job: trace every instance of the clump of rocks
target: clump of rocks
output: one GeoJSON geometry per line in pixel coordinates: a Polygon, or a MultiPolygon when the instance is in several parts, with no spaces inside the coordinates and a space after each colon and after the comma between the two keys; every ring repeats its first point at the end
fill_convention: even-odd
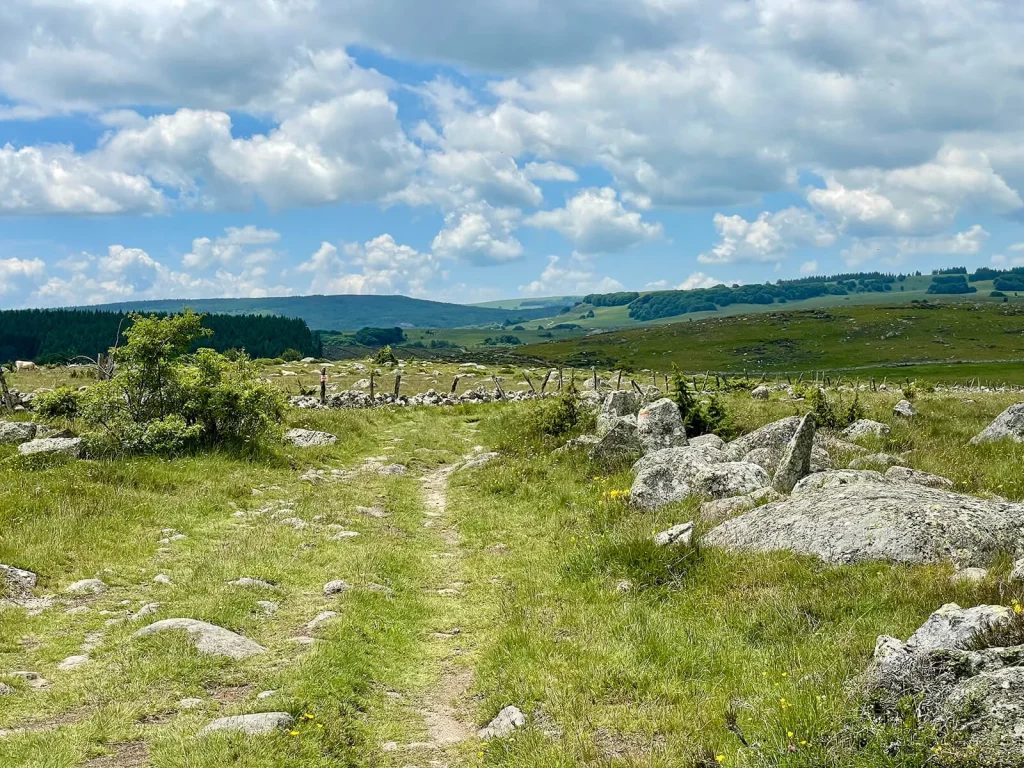
{"type": "Polygon", "coordinates": [[[962,748],[984,758],[984,765],[1017,765],[1024,750],[1024,644],[1024,620],[1010,608],[994,605],[981,605],[966,609],[952,602],[939,608],[905,643],[885,635],[878,637],[873,661],[860,680],[863,691],[865,714],[873,718],[900,722],[905,718],[904,701],[913,700],[918,719],[937,728],[941,737],[952,737],[962,748]]]}

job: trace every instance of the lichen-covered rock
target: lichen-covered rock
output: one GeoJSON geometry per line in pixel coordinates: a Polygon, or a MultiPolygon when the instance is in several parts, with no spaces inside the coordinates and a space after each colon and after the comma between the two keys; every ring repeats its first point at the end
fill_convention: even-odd
{"type": "Polygon", "coordinates": [[[337,436],[324,432],[301,429],[292,429],[285,433],[285,440],[289,443],[298,447],[321,447],[331,445],[337,442],[337,436]]]}
{"type": "Polygon", "coordinates": [[[678,405],[670,399],[664,398],[640,409],[637,418],[638,435],[643,451],[648,453],[669,448],[687,446],[687,438],[678,405]]]}
{"type": "Polygon", "coordinates": [[[1024,403],[1018,403],[1011,406],[1004,411],[987,427],[970,441],[971,445],[1008,439],[1018,442],[1024,442],[1024,403]]]}
{"type": "Polygon", "coordinates": [[[65,588],[65,593],[70,594],[98,594],[106,591],[107,586],[102,580],[93,578],[76,581],[65,588]]]}
{"type": "Polygon", "coordinates": [[[702,504],[700,510],[700,520],[709,523],[716,523],[752,509],[761,504],[769,503],[783,497],[773,489],[769,487],[748,494],[709,501],[702,504]]]}
{"type": "Polygon", "coordinates": [[[867,419],[861,419],[852,424],[840,433],[840,436],[845,439],[854,440],[866,437],[883,437],[889,434],[890,430],[889,426],[883,423],[867,419]]]}
{"type": "Polygon", "coordinates": [[[526,725],[527,720],[525,714],[516,707],[510,705],[502,709],[488,725],[478,731],[478,737],[486,740],[506,737],[515,730],[526,725]]]}
{"type": "Polygon", "coordinates": [[[645,469],[653,466],[666,464],[672,466],[685,473],[688,479],[695,475],[697,470],[706,466],[724,461],[724,456],[721,451],[709,446],[696,446],[691,444],[684,447],[670,448],[646,454],[633,465],[634,474],[638,474],[645,469]]]}
{"type": "Polygon", "coordinates": [[[644,469],[636,475],[630,490],[630,500],[637,507],[644,510],[654,510],[671,503],[680,501],[689,496],[692,490],[684,472],[669,464],[654,464],[644,469]]]}
{"type": "Polygon", "coordinates": [[[14,422],[0,421],[0,443],[11,444],[18,444],[26,442],[33,439],[36,436],[37,426],[34,422],[14,422]]]}
{"type": "Polygon", "coordinates": [[[728,443],[723,450],[727,461],[734,462],[742,459],[754,449],[765,448],[780,454],[796,432],[802,418],[798,416],[792,416],[773,422],[728,443]]]}
{"type": "Polygon", "coordinates": [[[751,390],[751,395],[752,399],[764,401],[768,400],[770,397],[770,390],[766,385],[762,384],[751,390]]]}
{"type": "Polygon", "coordinates": [[[0,584],[4,587],[3,591],[16,597],[21,597],[27,595],[31,589],[37,585],[37,575],[33,572],[0,563],[0,584]]]}
{"type": "Polygon", "coordinates": [[[697,448],[703,448],[708,447],[716,449],[720,451],[723,450],[726,444],[724,440],[718,436],[713,434],[706,434],[699,436],[688,438],[688,445],[697,448]]]}
{"type": "Polygon", "coordinates": [[[232,716],[217,719],[211,722],[200,731],[199,735],[206,735],[217,732],[236,732],[251,735],[258,735],[267,734],[288,727],[294,723],[294,717],[287,712],[268,712],[253,714],[232,716]]]}
{"type": "Polygon", "coordinates": [[[985,605],[964,609],[955,604],[943,605],[905,644],[886,635],[878,638],[873,662],[861,677],[861,684],[873,718],[900,722],[905,716],[904,703],[912,696],[917,717],[946,731],[961,733],[966,739],[966,746],[992,766],[1018,765],[1024,747],[1024,646],[972,648],[983,630],[1010,620],[1012,612],[1005,607],[985,605]]]}
{"type": "Polygon", "coordinates": [[[803,489],[789,498],[754,509],[717,526],[703,538],[706,544],[734,550],[785,551],[816,556],[826,561],[844,563],[879,560],[907,563],[929,563],[951,559],[958,567],[985,566],[997,552],[1021,545],[1020,519],[1024,513],[1023,505],[991,501],[920,486],[891,484],[886,482],[803,489]]]}
{"type": "Polygon", "coordinates": [[[885,473],[885,479],[894,483],[906,483],[919,485],[927,487],[951,490],[955,485],[950,479],[937,475],[901,466],[892,466],[885,473]]]}
{"type": "Polygon", "coordinates": [[[691,521],[689,522],[677,525],[656,535],[654,540],[656,545],[660,547],[673,546],[685,546],[690,544],[694,530],[694,523],[691,521]]]}
{"type": "Polygon", "coordinates": [[[787,445],[777,469],[772,480],[772,488],[781,493],[790,493],[798,481],[810,473],[811,467],[811,457],[816,429],[816,421],[813,413],[808,413],[801,421],[794,436],[787,445]]]}
{"type": "Polygon", "coordinates": [[[598,463],[609,464],[632,457],[641,452],[641,447],[637,432],[635,421],[630,421],[629,417],[621,417],[592,449],[590,455],[592,460],[598,463]]]}
{"type": "Polygon", "coordinates": [[[619,418],[631,416],[635,417],[640,409],[640,405],[635,393],[630,390],[618,390],[609,393],[603,400],[597,419],[597,435],[604,435],[611,429],[619,418]]]}
{"type": "Polygon", "coordinates": [[[199,653],[208,655],[223,656],[238,660],[257,654],[263,653],[266,649],[253,641],[229,630],[206,622],[187,618],[174,618],[158,621],[143,628],[134,633],[134,637],[142,637],[167,632],[185,632],[199,653]]]}
{"type": "Polygon", "coordinates": [[[909,401],[904,399],[900,401],[894,406],[893,411],[894,416],[909,419],[914,417],[918,413],[914,407],[909,401]]]}
{"type": "Polygon", "coordinates": [[[693,480],[693,486],[696,493],[714,498],[721,498],[749,493],[770,485],[770,478],[764,469],[757,465],[741,462],[725,462],[718,464],[712,464],[698,471],[693,480]]]}
{"type": "Polygon", "coordinates": [[[81,455],[83,444],[82,439],[77,437],[71,438],[55,437],[30,440],[19,445],[18,452],[22,455],[35,455],[39,454],[62,455],[77,458],[81,455]]]}

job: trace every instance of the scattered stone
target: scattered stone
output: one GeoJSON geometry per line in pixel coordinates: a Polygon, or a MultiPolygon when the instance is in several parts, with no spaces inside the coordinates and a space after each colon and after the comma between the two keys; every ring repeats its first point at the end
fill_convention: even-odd
{"type": "Polygon", "coordinates": [[[893,408],[893,415],[899,417],[909,419],[914,417],[918,413],[914,407],[909,401],[904,399],[899,401],[893,408]]]}
{"type": "Polygon", "coordinates": [[[269,698],[273,696],[277,693],[277,690],[266,690],[257,694],[256,698],[261,700],[269,698]]]}
{"type": "Polygon", "coordinates": [[[257,606],[264,615],[270,617],[275,615],[278,609],[278,603],[271,601],[264,601],[266,600],[256,602],[257,606]]]}
{"type": "Polygon", "coordinates": [[[334,595],[344,593],[350,590],[350,585],[344,580],[334,580],[324,585],[323,590],[325,595],[334,595]]]}
{"type": "Polygon", "coordinates": [[[857,484],[808,490],[758,508],[720,524],[704,537],[704,544],[735,550],[786,551],[816,556],[828,562],[849,563],[876,559],[911,564],[951,560],[959,567],[986,565],[996,553],[1020,542],[1019,523],[1024,506],[985,500],[922,486],[899,485],[886,482],[857,484]]]}
{"type": "Polygon", "coordinates": [[[619,581],[616,585],[616,592],[621,593],[627,593],[633,590],[633,584],[629,579],[624,579],[619,581]]]}
{"type": "Polygon", "coordinates": [[[677,525],[656,535],[655,540],[655,544],[660,547],[673,546],[685,546],[690,544],[694,530],[694,526],[693,521],[677,525]]]}
{"type": "Polygon", "coordinates": [[[603,436],[612,428],[619,418],[631,416],[635,418],[640,409],[640,405],[635,393],[630,390],[617,390],[609,393],[603,400],[597,419],[596,431],[599,436],[603,436]]]}
{"type": "Polygon", "coordinates": [[[10,695],[16,692],[15,688],[5,683],[0,682],[0,696],[10,695]]]}
{"type": "Polygon", "coordinates": [[[852,424],[840,433],[840,436],[845,439],[854,440],[866,437],[883,437],[889,435],[890,431],[889,426],[883,423],[866,419],[861,419],[852,424]]]}
{"type": "Polygon", "coordinates": [[[668,504],[680,501],[690,495],[692,489],[682,474],[673,466],[666,464],[659,464],[647,468],[636,475],[630,490],[630,501],[640,509],[654,510],[668,504]]]}
{"type": "Polygon", "coordinates": [[[8,593],[15,597],[20,597],[27,596],[32,588],[36,587],[37,581],[37,576],[34,572],[3,564],[0,564],[0,580],[5,586],[8,593]]]}
{"type": "Polygon", "coordinates": [[[978,444],[1006,439],[1016,442],[1024,442],[1024,403],[1013,404],[1003,412],[988,426],[970,441],[971,444],[978,444]]]}
{"type": "Polygon", "coordinates": [[[190,640],[201,654],[224,656],[239,660],[266,651],[263,647],[251,640],[224,628],[206,622],[184,618],[174,618],[158,621],[135,632],[133,637],[142,637],[169,631],[182,631],[187,632],[190,640]]]}
{"type": "Polygon", "coordinates": [[[338,438],[334,435],[329,433],[300,429],[290,429],[284,436],[285,441],[298,447],[322,447],[331,445],[337,442],[338,438]]]}
{"type": "Polygon", "coordinates": [[[462,465],[462,469],[476,469],[484,466],[499,458],[500,454],[496,452],[483,452],[468,460],[462,465]]]}
{"type": "Polygon", "coordinates": [[[793,489],[792,493],[793,497],[801,495],[809,491],[828,488],[836,488],[863,483],[884,484],[886,480],[882,474],[873,470],[831,470],[825,472],[815,473],[800,480],[793,489]]]}
{"type": "Polygon", "coordinates": [[[687,446],[687,437],[678,405],[669,398],[663,398],[642,408],[637,415],[637,430],[640,443],[645,454],[669,448],[687,446]]]}
{"type": "Polygon", "coordinates": [[[752,399],[766,401],[770,399],[770,390],[766,385],[762,384],[751,390],[751,395],[752,399]]]}
{"type": "Polygon", "coordinates": [[[7,677],[23,680],[33,689],[41,689],[49,686],[49,682],[38,673],[33,671],[27,671],[23,670],[6,673],[7,677]]]}
{"type": "Polygon", "coordinates": [[[154,602],[146,604],[140,608],[133,618],[138,619],[149,616],[157,612],[163,604],[159,602],[154,602]]]}
{"type": "Polygon", "coordinates": [[[988,570],[983,568],[971,567],[958,571],[952,575],[951,580],[955,583],[978,583],[984,581],[988,575],[988,570]]]}
{"type": "Polygon", "coordinates": [[[772,488],[781,493],[790,493],[798,481],[810,473],[811,463],[811,457],[816,429],[816,420],[813,413],[808,413],[801,421],[794,436],[787,445],[772,481],[772,488]]]}
{"type": "Polygon", "coordinates": [[[34,422],[14,422],[0,421],[0,443],[9,444],[20,444],[33,439],[36,436],[37,426],[34,422]]]}
{"type": "Polygon", "coordinates": [[[89,661],[88,655],[74,655],[66,658],[57,664],[57,669],[64,670],[71,670],[83,665],[89,661]]]}
{"type": "Polygon", "coordinates": [[[64,612],[69,615],[79,615],[88,613],[92,610],[87,606],[82,605],[71,607],[64,612]]]}
{"type": "Polygon", "coordinates": [[[1024,558],[1020,558],[1015,561],[1009,576],[1010,580],[1021,582],[1024,581],[1024,558]]]}
{"type": "Polygon", "coordinates": [[[158,540],[158,543],[165,545],[169,544],[173,542],[183,540],[189,538],[184,534],[175,532],[165,537],[158,540]]]}
{"type": "Polygon", "coordinates": [[[285,518],[278,521],[281,525],[289,526],[298,530],[304,529],[308,527],[308,523],[300,518],[294,517],[288,517],[290,518],[285,518]]]}
{"type": "Polygon", "coordinates": [[[81,438],[62,438],[55,437],[51,438],[35,439],[18,445],[19,454],[24,455],[46,454],[53,455],[63,455],[79,459],[83,445],[81,438]]]}
{"type": "Polygon", "coordinates": [[[179,709],[186,710],[194,709],[202,706],[205,704],[205,700],[201,698],[191,697],[179,699],[178,704],[179,709]]]}
{"type": "Polygon", "coordinates": [[[246,588],[255,588],[276,589],[276,585],[263,580],[249,577],[243,577],[227,582],[228,585],[236,586],[246,588]]]}
{"type": "Polygon", "coordinates": [[[482,739],[493,739],[506,737],[515,730],[526,725],[527,720],[525,714],[516,707],[511,705],[504,707],[486,727],[479,730],[478,737],[482,739]]]}
{"type": "Polygon", "coordinates": [[[933,474],[900,466],[893,466],[886,471],[884,476],[888,481],[896,483],[909,483],[934,488],[952,490],[954,486],[953,480],[933,474]]]}
{"type": "Polygon", "coordinates": [[[258,735],[267,734],[291,726],[294,722],[294,718],[287,712],[269,712],[228,717],[216,719],[203,728],[198,734],[202,736],[217,732],[226,731],[240,732],[250,735],[258,735]]]}
{"type": "Polygon", "coordinates": [[[336,532],[331,536],[330,535],[330,540],[341,540],[353,538],[360,536],[359,532],[347,530],[341,530],[336,532]]]}
{"type": "Polygon", "coordinates": [[[640,452],[641,448],[636,425],[624,416],[618,420],[591,450],[590,456],[592,460],[598,463],[611,463],[632,457],[640,452]]]}
{"type": "Polygon", "coordinates": [[[153,582],[157,584],[170,586],[174,584],[172,580],[168,575],[160,573],[153,577],[153,582]]]}
{"type": "Polygon", "coordinates": [[[1013,616],[1012,610],[1004,606],[984,605],[964,609],[955,603],[949,603],[936,610],[924,624],[910,637],[905,645],[907,649],[917,651],[941,648],[951,649],[961,647],[972,639],[981,630],[1008,622],[1013,616]]]}
{"type": "Polygon", "coordinates": [[[306,629],[311,631],[315,629],[320,625],[331,620],[339,615],[336,611],[323,611],[306,624],[306,629]]]}
{"type": "Polygon", "coordinates": [[[752,451],[759,448],[766,448],[780,454],[794,435],[801,422],[801,416],[792,416],[770,423],[727,444],[723,450],[726,461],[736,462],[741,460],[752,451]]]}
{"type": "Polygon", "coordinates": [[[377,519],[382,519],[387,517],[387,513],[382,507],[378,506],[366,507],[368,506],[356,506],[354,509],[356,513],[377,519]]]}
{"type": "Polygon", "coordinates": [[[770,479],[764,469],[757,465],[741,462],[725,462],[710,465],[698,471],[693,481],[693,486],[696,493],[714,498],[721,498],[750,493],[770,485],[770,479]]]}
{"type": "Polygon", "coordinates": [[[902,465],[904,460],[899,457],[884,453],[876,453],[859,457],[850,462],[849,468],[855,470],[878,468],[885,468],[896,465],[902,465]]]}
{"type": "Polygon", "coordinates": [[[77,581],[65,588],[65,593],[82,595],[85,594],[98,594],[103,592],[107,589],[107,585],[100,579],[91,578],[93,579],[85,579],[77,581]]]}

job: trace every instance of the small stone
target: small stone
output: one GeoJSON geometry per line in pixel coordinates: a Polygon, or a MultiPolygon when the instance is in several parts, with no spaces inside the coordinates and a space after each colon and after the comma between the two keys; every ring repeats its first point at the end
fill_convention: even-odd
{"type": "Polygon", "coordinates": [[[886,424],[866,419],[862,419],[855,422],[840,433],[841,438],[852,440],[865,437],[883,437],[889,435],[890,429],[886,424]]]}
{"type": "Polygon", "coordinates": [[[71,670],[83,665],[89,661],[89,657],[86,655],[74,655],[66,658],[57,664],[57,668],[61,670],[71,670]]]}
{"type": "Polygon", "coordinates": [[[55,437],[51,438],[37,439],[22,443],[18,447],[19,454],[24,455],[44,454],[65,455],[74,458],[78,458],[82,452],[83,442],[81,438],[55,437]]]}
{"type": "Polygon", "coordinates": [[[46,688],[50,683],[36,672],[23,670],[21,671],[15,671],[7,674],[7,676],[25,681],[31,688],[36,689],[46,688]]]}
{"type": "Polygon", "coordinates": [[[0,564],[0,581],[6,584],[8,591],[12,593],[16,596],[22,596],[28,593],[37,583],[37,574],[30,571],[3,564],[0,564]]]}
{"type": "Polygon", "coordinates": [[[762,384],[751,391],[751,395],[752,399],[765,401],[770,398],[770,390],[766,385],[762,384]]]}
{"type": "Polygon", "coordinates": [[[273,696],[277,693],[277,690],[266,690],[257,694],[256,698],[261,700],[269,698],[273,696]]]}
{"type": "Polygon", "coordinates": [[[264,615],[269,617],[275,615],[278,609],[278,603],[271,601],[258,601],[256,605],[264,615]]]}
{"type": "Polygon", "coordinates": [[[686,523],[680,524],[658,534],[655,538],[655,544],[660,547],[681,545],[686,547],[691,541],[695,524],[691,521],[686,523]]]}
{"type": "Polygon", "coordinates": [[[398,750],[399,746],[398,742],[394,741],[383,743],[380,749],[384,752],[394,752],[398,750]]]}
{"type": "Polygon", "coordinates": [[[331,620],[339,615],[336,611],[323,611],[306,624],[306,629],[311,631],[315,629],[320,625],[331,620]]]}
{"type": "Polygon", "coordinates": [[[976,567],[969,567],[952,574],[951,580],[955,583],[979,583],[985,580],[988,575],[987,569],[976,567]]]}
{"type": "Polygon", "coordinates": [[[266,581],[249,577],[242,577],[226,583],[229,585],[247,588],[253,588],[276,589],[275,585],[266,581]]]}
{"type": "Polygon", "coordinates": [[[342,530],[337,532],[330,536],[330,540],[340,540],[358,537],[360,534],[359,532],[346,530],[342,530]]]}
{"type": "Polygon", "coordinates": [[[334,444],[338,440],[337,436],[325,432],[321,432],[302,429],[293,429],[286,432],[284,437],[285,441],[293,445],[304,448],[309,447],[322,447],[334,444]]]}
{"type": "Polygon", "coordinates": [[[92,579],[85,579],[74,582],[65,589],[65,593],[70,594],[98,594],[103,592],[107,589],[107,585],[103,581],[94,578],[92,579]]]}
{"type": "Polygon", "coordinates": [[[153,582],[158,584],[165,585],[172,585],[173,583],[172,579],[168,575],[164,574],[158,574],[153,578],[153,582]]]}
{"type": "Polygon", "coordinates": [[[89,613],[92,609],[87,606],[81,605],[83,606],[75,606],[66,610],[65,613],[69,615],[79,615],[89,613]]]}
{"type": "Polygon", "coordinates": [[[0,682],[0,696],[10,695],[15,693],[15,688],[5,683],[0,682]]]}
{"type": "Polygon", "coordinates": [[[324,594],[329,596],[339,594],[346,592],[350,589],[350,585],[345,580],[335,580],[325,584],[323,588],[324,594]]]}
{"type": "Polygon", "coordinates": [[[220,731],[233,731],[253,735],[267,734],[294,724],[294,718],[287,712],[270,712],[265,713],[242,715],[230,717],[220,718],[211,722],[198,733],[204,735],[220,731]]]}
{"type": "Polygon", "coordinates": [[[292,517],[288,518],[282,519],[278,523],[292,527],[298,530],[304,529],[309,526],[305,521],[299,518],[292,517]]]}
{"type": "Polygon", "coordinates": [[[514,706],[505,706],[487,726],[478,732],[478,738],[486,739],[502,738],[509,735],[515,730],[526,725],[527,719],[523,712],[514,706]]]}
{"type": "Polygon", "coordinates": [[[310,646],[315,644],[318,642],[315,638],[307,636],[298,636],[296,637],[290,638],[289,642],[297,645],[310,646]]]}
{"type": "Polygon", "coordinates": [[[140,608],[133,618],[138,619],[151,615],[158,611],[163,604],[159,602],[155,602],[146,604],[140,608]]]}
{"type": "Polygon", "coordinates": [[[133,637],[141,637],[168,631],[185,631],[198,651],[202,654],[224,656],[238,660],[266,651],[263,647],[251,640],[229,630],[209,623],[187,618],[175,618],[158,621],[135,632],[133,637]]]}
{"type": "Polygon", "coordinates": [[[909,419],[917,415],[917,411],[909,401],[904,399],[900,401],[894,406],[893,411],[894,416],[909,419]]]}
{"type": "Polygon", "coordinates": [[[205,702],[203,698],[189,697],[187,698],[183,698],[178,701],[178,707],[183,710],[188,710],[197,708],[203,706],[205,702]]]}

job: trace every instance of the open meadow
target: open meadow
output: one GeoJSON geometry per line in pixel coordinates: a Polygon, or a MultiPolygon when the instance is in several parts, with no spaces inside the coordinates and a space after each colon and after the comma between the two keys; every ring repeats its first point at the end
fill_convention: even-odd
{"type": "MultiPolygon", "coordinates": [[[[1011,605],[1022,593],[1010,576],[1015,542],[991,557],[981,580],[956,579],[949,559],[920,564],[868,560],[843,564],[788,552],[745,552],[700,543],[714,523],[701,521],[701,493],[645,511],[630,501],[631,460],[597,461],[584,449],[554,452],[566,439],[593,428],[593,416],[579,415],[556,437],[539,425],[564,399],[442,407],[287,410],[284,426],[334,434],[338,441],[312,448],[273,442],[258,450],[30,461],[12,445],[0,448],[0,563],[39,574],[34,589],[6,596],[0,618],[0,764],[15,766],[158,766],[164,768],[239,766],[998,766],[954,734],[909,714],[897,724],[865,720],[854,679],[870,664],[878,635],[906,638],[943,603],[1011,605]],[[194,619],[229,631],[220,655],[204,652],[202,634],[138,630],[168,619],[194,619]],[[218,718],[274,712],[268,732],[201,731],[218,718]],[[694,544],[679,548],[656,546],[656,532],[696,519],[694,544]],[[477,733],[509,705],[524,717],[505,733],[477,733]]],[[[890,425],[889,434],[855,438],[867,450],[897,455],[911,468],[947,477],[959,493],[1024,501],[1023,446],[1010,441],[974,446],[967,442],[1018,398],[1007,393],[925,391],[916,393],[913,420],[893,417],[899,390],[856,393],[863,416],[890,425]]],[[[742,389],[718,397],[729,417],[718,430],[726,441],[783,418],[804,415],[811,405],[778,389],[762,402],[742,389]]],[[[260,372],[291,395],[316,386],[320,364],[287,364],[260,372]]],[[[403,390],[449,389],[456,366],[403,368],[403,390]]],[[[63,369],[10,374],[11,385],[22,390],[80,381],[63,369]]],[[[501,376],[507,389],[524,389],[516,369],[464,369],[460,392],[501,376]]],[[[365,361],[330,367],[332,384],[349,388],[373,366],[365,361]]],[[[850,463],[850,444],[836,444],[829,459],[836,468],[850,463]]],[[[395,376],[381,373],[384,392],[395,376]]]]}

